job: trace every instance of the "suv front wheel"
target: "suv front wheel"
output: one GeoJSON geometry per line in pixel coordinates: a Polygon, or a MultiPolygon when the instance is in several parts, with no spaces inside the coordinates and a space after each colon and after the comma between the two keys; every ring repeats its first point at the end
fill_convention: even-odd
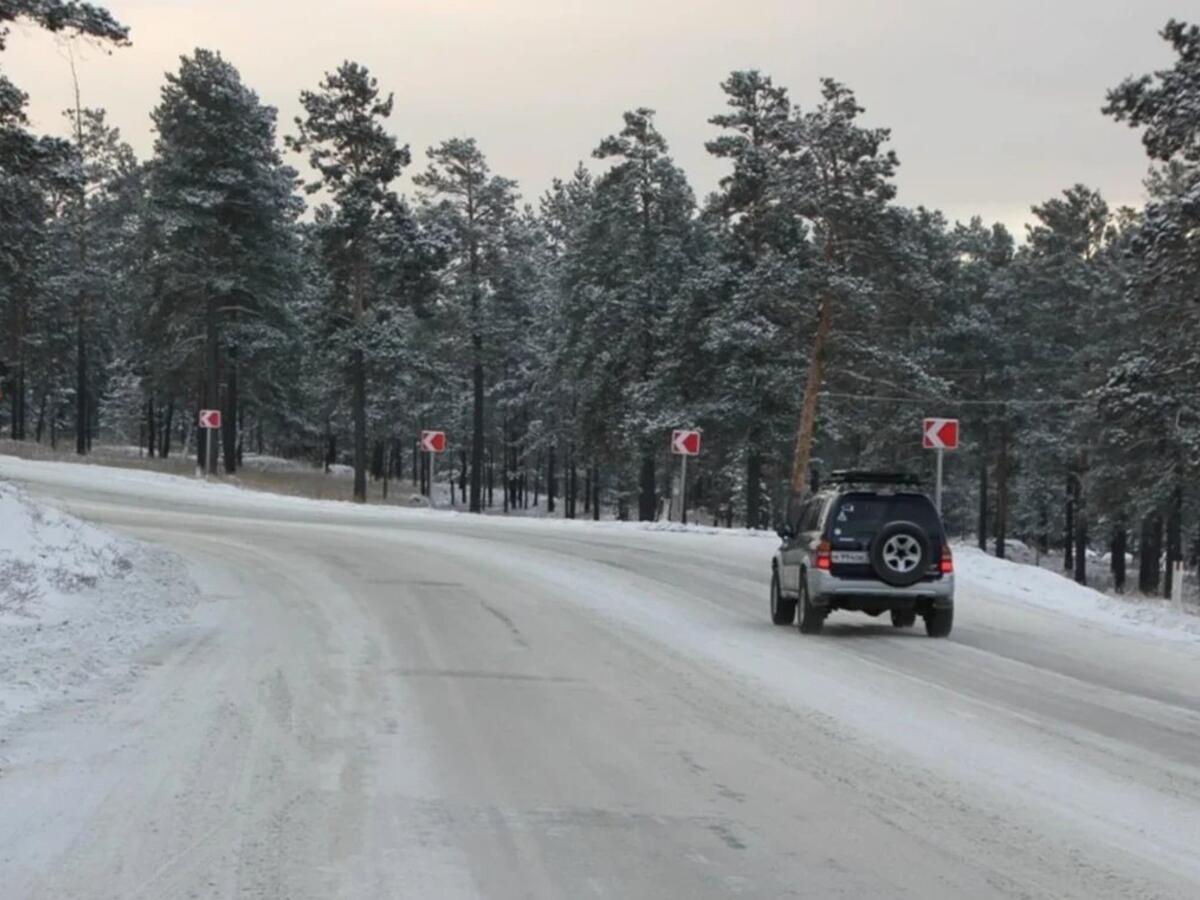
{"type": "Polygon", "coordinates": [[[796,601],[782,597],[780,587],[778,572],[773,572],[770,591],[770,611],[773,624],[781,626],[788,626],[794,624],[796,612],[796,601]]]}

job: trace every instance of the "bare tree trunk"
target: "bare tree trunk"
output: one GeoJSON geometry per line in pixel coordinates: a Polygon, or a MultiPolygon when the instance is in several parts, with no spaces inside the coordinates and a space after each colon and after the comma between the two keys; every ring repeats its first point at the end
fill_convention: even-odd
{"type": "Polygon", "coordinates": [[[1081,585],[1087,585],[1086,568],[1087,559],[1086,551],[1088,535],[1087,517],[1081,503],[1076,511],[1075,557],[1074,562],[1074,580],[1081,585]]]}
{"type": "Polygon", "coordinates": [[[567,478],[567,488],[566,517],[572,519],[576,518],[578,478],[578,473],[576,456],[574,446],[571,446],[569,453],[570,460],[567,478]]]}
{"type": "MultiPolygon", "coordinates": [[[[387,501],[389,493],[389,483],[391,472],[391,441],[385,443],[383,452],[384,456],[382,468],[382,499],[387,501]]],[[[453,495],[452,497],[452,506],[453,504],[453,495]]]]}
{"type": "Polygon", "coordinates": [[[41,444],[46,420],[47,398],[47,392],[43,391],[39,406],[39,410],[35,432],[36,443],[41,444]]]}
{"type": "Polygon", "coordinates": [[[367,499],[367,470],[366,397],[366,366],[362,349],[356,347],[352,352],[353,405],[354,431],[354,477],[353,498],[355,503],[365,503],[367,499]]]}
{"type": "Polygon", "coordinates": [[[377,439],[372,444],[370,473],[373,480],[377,481],[382,480],[385,476],[385,461],[386,445],[384,441],[377,439]]]}
{"type": "Polygon", "coordinates": [[[239,443],[240,423],[238,368],[238,349],[235,344],[227,349],[227,370],[225,400],[221,433],[222,437],[222,450],[226,474],[235,474],[238,467],[237,447],[239,443]]]}
{"type": "Polygon", "coordinates": [[[1166,524],[1166,561],[1163,580],[1163,596],[1169,599],[1172,595],[1174,576],[1174,564],[1182,560],[1183,556],[1182,525],[1182,487],[1177,483],[1172,493],[1166,524]]]}
{"type": "Polygon", "coordinates": [[[16,410],[13,424],[15,433],[18,440],[24,441],[27,436],[26,428],[27,420],[27,408],[26,366],[23,358],[18,364],[15,382],[15,404],[16,410]]]}
{"type": "Polygon", "coordinates": [[[533,505],[535,509],[538,507],[540,500],[542,463],[540,454],[535,466],[534,487],[533,505]]]}
{"type": "Polygon", "coordinates": [[[655,454],[651,449],[643,449],[640,472],[639,509],[639,521],[651,521],[655,520],[657,509],[656,473],[655,454]]]}
{"type": "Polygon", "coordinates": [[[1072,476],[1068,474],[1066,497],[1064,532],[1064,571],[1072,572],[1074,568],[1075,521],[1076,506],[1075,499],[1076,486],[1072,476]]]}
{"type": "Polygon", "coordinates": [[[1124,593],[1126,581],[1126,559],[1127,537],[1126,528],[1122,517],[1114,528],[1110,547],[1111,553],[1111,570],[1113,578],[1114,588],[1117,593],[1124,593]]]}
{"type": "Polygon", "coordinates": [[[513,504],[513,487],[510,463],[511,463],[511,440],[509,432],[509,424],[507,414],[505,414],[502,425],[503,442],[502,451],[502,477],[503,511],[506,515],[513,504]]]}
{"type": "MultiPolygon", "coordinates": [[[[77,198],[75,229],[76,275],[80,280],[76,301],[76,455],[86,455],[90,450],[89,427],[90,418],[87,363],[87,342],[85,332],[88,314],[88,298],[84,279],[88,273],[88,253],[86,228],[87,206],[86,188],[83,188],[77,198]]],[[[74,91],[74,125],[76,148],[80,159],[86,161],[84,150],[82,108],[79,82],[72,49],[69,59],[74,91]]]]}
{"type": "Polygon", "coordinates": [[[760,438],[757,428],[751,430],[748,439],[745,494],[745,527],[752,529],[761,528],[762,458],[757,449],[760,438]]]}
{"type": "Polygon", "coordinates": [[[472,375],[473,393],[470,499],[469,510],[473,513],[482,513],[482,484],[484,461],[484,378],[482,337],[478,332],[472,335],[473,367],[472,375]]]}
{"type": "Polygon", "coordinates": [[[152,459],[155,458],[158,435],[153,394],[147,396],[146,407],[146,428],[147,436],[146,445],[148,457],[152,459]]]}
{"type": "Polygon", "coordinates": [[[495,466],[494,449],[489,447],[488,451],[487,472],[487,505],[489,509],[494,507],[495,466]]]}
{"type": "Polygon", "coordinates": [[[160,456],[165,459],[169,457],[171,448],[171,442],[173,421],[175,409],[175,400],[173,395],[168,398],[168,404],[164,424],[162,431],[162,442],[160,450],[160,456]]]}
{"type": "Polygon", "coordinates": [[[988,461],[986,438],[980,452],[979,487],[979,512],[977,530],[977,537],[979,549],[986,552],[989,533],[988,461]]]}
{"type": "Polygon", "coordinates": [[[997,502],[995,548],[995,556],[1001,559],[1005,558],[1007,533],[1008,505],[1009,498],[1008,493],[1008,435],[1006,426],[1001,429],[1000,447],[997,468],[997,502]]]}
{"type": "Polygon", "coordinates": [[[87,432],[87,424],[89,420],[87,380],[86,346],[84,316],[84,299],[82,295],[78,298],[79,308],[77,318],[76,353],[76,455],[86,455],[88,451],[87,432]]]}
{"type": "Polygon", "coordinates": [[[832,323],[832,298],[828,292],[821,294],[817,329],[815,333],[810,356],[809,367],[794,453],[791,480],[791,489],[793,496],[803,496],[808,484],[808,470],[810,465],[819,393],[823,382],[824,354],[832,323]]]}

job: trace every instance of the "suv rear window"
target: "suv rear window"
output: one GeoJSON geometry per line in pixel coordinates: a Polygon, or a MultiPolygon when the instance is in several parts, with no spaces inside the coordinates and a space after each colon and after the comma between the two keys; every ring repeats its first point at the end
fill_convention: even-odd
{"type": "Polygon", "coordinates": [[[840,498],[828,519],[828,530],[831,538],[868,541],[887,523],[899,520],[914,522],[920,526],[934,539],[940,538],[942,531],[939,515],[932,502],[926,496],[913,494],[889,495],[867,494],[846,494],[840,498]]]}

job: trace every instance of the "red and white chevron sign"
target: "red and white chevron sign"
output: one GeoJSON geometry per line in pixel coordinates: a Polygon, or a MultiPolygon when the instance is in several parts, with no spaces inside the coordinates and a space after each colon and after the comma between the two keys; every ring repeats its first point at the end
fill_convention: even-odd
{"type": "Polygon", "coordinates": [[[445,451],[446,439],[445,432],[439,431],[426,430],[421,432],[420,439],[420,447],[423,452],[435,453],[439,454],[445,451]]]}
{"type": "Polygon", "coordinates": [[[199,411],[199,427],[203,429],[221,429],[221,414],[220,410],[210,409],[203,409],[199,411]]]}
{"type": "Polygon", "coordinates": [[[957,449],[959,441],[959,420],[943,418],[925,418],[923,422],[923,435],[922,444],[925,449],[937,449],[952,450],[957,449]]]}
{"type": "Polygon", "coordinates": [[[697,430],[677,430],[672,433],[671,445],[672,453],[676,455],[691,456],[699,456],[701,443],[701,433],[697,430]]]}

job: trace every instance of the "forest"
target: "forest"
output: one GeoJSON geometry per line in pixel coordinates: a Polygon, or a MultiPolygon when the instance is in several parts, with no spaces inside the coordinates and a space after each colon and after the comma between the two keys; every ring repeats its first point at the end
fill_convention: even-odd
{"type": "MultiPolygon", "coordinates": [[[[284,123],[218,50],[196,49],[165,76],[152,117],[155,139],[151,158],[139,160],[100,107],[66,110],[67,139],[34,133],[25,115],[27,96],[0,72],[0,425],[8,438],[89,454],[94,443],[140,444],[147,456],[208,458],[198,409],[222,409],[218,470],[235,474],[247,453],[353,466],[356,499],[376,499],[383,478],[424,479],[416,438],[422,428],[444,428],[450,448],[437,467],[454,503],[475,512],[543,509],[558,516],[654,519],[677,486],[668,440],[672,427],[700,427],[705,444],[687,485],[688,505],[716,523],[769,529],[784,511],[795,471],[814,484],[832,469],[853,466],[932,472],[933,457],[919,445],[922,415],[960,417],[964,446],[947,458],[946,520],[950,529],[1003,556],[1010,538],[1063,556],[1063,564],[1085,581],[1091,552],[1111,554],[1115,584],[1124,588],[1126,553],[1137,557],[1136,588],[1170,591],[1171,563],[1200,554],[1200,353],[1200,27],[1172,20],[1160,32],[1172,52],[1172,67],[1097,89],[1097,114],[1113,120],[1113,140],[1142,140],[1147,159],[1144,208],[1112,208],[1095,189],[1076,183],[1035,204],[1024,235],[977,218],[953,223],[936,210],[896,203],[897,150],[843,81],[785,87],[760,70],[732,71],[721,84],[726,104],[712,110],[707,150],[727,166],[714,193],[697,197],[650,109],[634,106],[618,121],[597,121],[595,139],[541,197],[525,197],[468,136],[412,149],[392,92],[356,61],[331,67],[319,84],[297,85],[303,115],[284,123]]],[[[120,53],[129,31],[100,7],[57,0],[0,0],[0,63],[15,21],[103,44],[120,53]]]]}

